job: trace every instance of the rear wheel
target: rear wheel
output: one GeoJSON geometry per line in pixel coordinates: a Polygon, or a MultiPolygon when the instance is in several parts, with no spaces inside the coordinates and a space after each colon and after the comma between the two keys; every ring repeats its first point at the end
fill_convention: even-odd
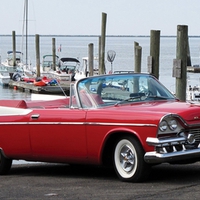
{"type": "Polygon", "coordinates": [[[10,169],[12,164],[12,160],[11,159],[7,159],[2,153],[1,151],[0,154],[0,175],[3,175],[8,173],[10,169]]]}
{"type": "Polygon", "coordinates": [[[140,182],[144,180],[149,177],[148,176],[150,171],[150,165],[146,164],[144,160],[144,151],[139,142],[133,137],[127,136],[128,137],[123,137],[118,140],[115,147],[114,152],[113,161],[114,159],[114,167],[117,174],[120,180],[124,181],[139,182],[140,182]]]}

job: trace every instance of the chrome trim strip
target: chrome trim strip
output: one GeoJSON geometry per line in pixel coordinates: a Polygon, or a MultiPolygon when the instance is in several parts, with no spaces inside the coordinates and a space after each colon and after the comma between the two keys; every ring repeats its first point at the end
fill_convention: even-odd
{"type": "Polygon", "coordinates": [[[8,125],[13,124],[11,125],[24,124],[41,124],[39,125],[46,124],[56,124],[61,125],[59,124],[66,125],[87,125],[104,126],[134,126],[145,127],[143,126],[148,127],[157,127],[157,125],[155,124],[142,124],[126,123],[110,123],[94,122],[0,122],[0,125],[8,125]]]}
{"type": "Polygon", "coordinates": [[[86,123],[82,122],[28,122],[28,124],[33,125],[38,125],[36,124],[43,125],[50,124],[50,125],[54,124],[55,125],[83,125],[86,123]]]}
{"type": "Polygon", "coordinates": [[[115,125],[120,126],[137,126],[144,127],[142,126],[153,127],[157,127],[157,125],[155,124],[145,124],[131,123],[111,123],[97,122],[87,122],[88,125],[96,125],[111,126],[117,126],[115,125]]]}
{"type": "Polygon", "coordinates": [[[28,124],[28,122],[13,122],[15,123],[11,122],[0,122],[0,125],[17,125],[28,124]]]}
{"type": "Polygon", "coordinates": [[[62,124],[71,125],[83,125],[86,123],[82,122],[13,122],[15,123],[11,122],[0,122],[0,125],[24,125],[22,124],[26,125],[30,124],[28,125],[45,125],[49,124],[50,125],[55,124],[60,125],[60,124],[64,125],[62,124]]]}

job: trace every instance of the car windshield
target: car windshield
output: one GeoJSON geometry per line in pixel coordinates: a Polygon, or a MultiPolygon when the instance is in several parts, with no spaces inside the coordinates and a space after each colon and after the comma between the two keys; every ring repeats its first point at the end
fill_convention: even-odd
{"type": "Polygon", "coordinates": [[[83,79],[77,82],[77,93],[79,96],[80,101],[80,105],[85,108],[114,105],[144,101],[150,101],[173,100],[175,99],[174,95],[161,84],[154,76],[147,74],[141,74],[128,73],[124,74],[116,74],[99,76],[95,76],[83,79]]]}

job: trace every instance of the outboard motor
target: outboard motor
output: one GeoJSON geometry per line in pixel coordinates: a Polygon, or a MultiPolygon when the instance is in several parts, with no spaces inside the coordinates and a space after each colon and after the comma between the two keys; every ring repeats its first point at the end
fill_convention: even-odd
{"type": "Polygon", "coordinates": [[[20,81],[21,79],[21,75],[17,72],[15,72],[12,77],[12,80],[15,81],[20,81]]]}

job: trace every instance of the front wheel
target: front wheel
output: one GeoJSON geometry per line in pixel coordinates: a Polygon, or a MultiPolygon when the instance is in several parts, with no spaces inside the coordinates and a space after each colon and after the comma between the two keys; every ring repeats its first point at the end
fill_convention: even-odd
{"type": "Polygon", "coordinates": [[[115,146],[113,159],[114,165],[115,170],[120,180],[124,181],[139,182],[143,181],[144,180],[149,177],[148,176],[150,171],[150,165],[146,164],[144,160],[144,151],[139,142],[133,137],[132,137],[126,136],[128,137],[123,137],[119,139],[116,143],[116,146],[115,146]]]}
{"type": "Polygon", "coordinates": [[[10,169],[12,164],[12,160],[11,159],[7,159],[2,153],[1,151],[0,154],[0,175],[4,175],[8,173],[10,169]]]}

